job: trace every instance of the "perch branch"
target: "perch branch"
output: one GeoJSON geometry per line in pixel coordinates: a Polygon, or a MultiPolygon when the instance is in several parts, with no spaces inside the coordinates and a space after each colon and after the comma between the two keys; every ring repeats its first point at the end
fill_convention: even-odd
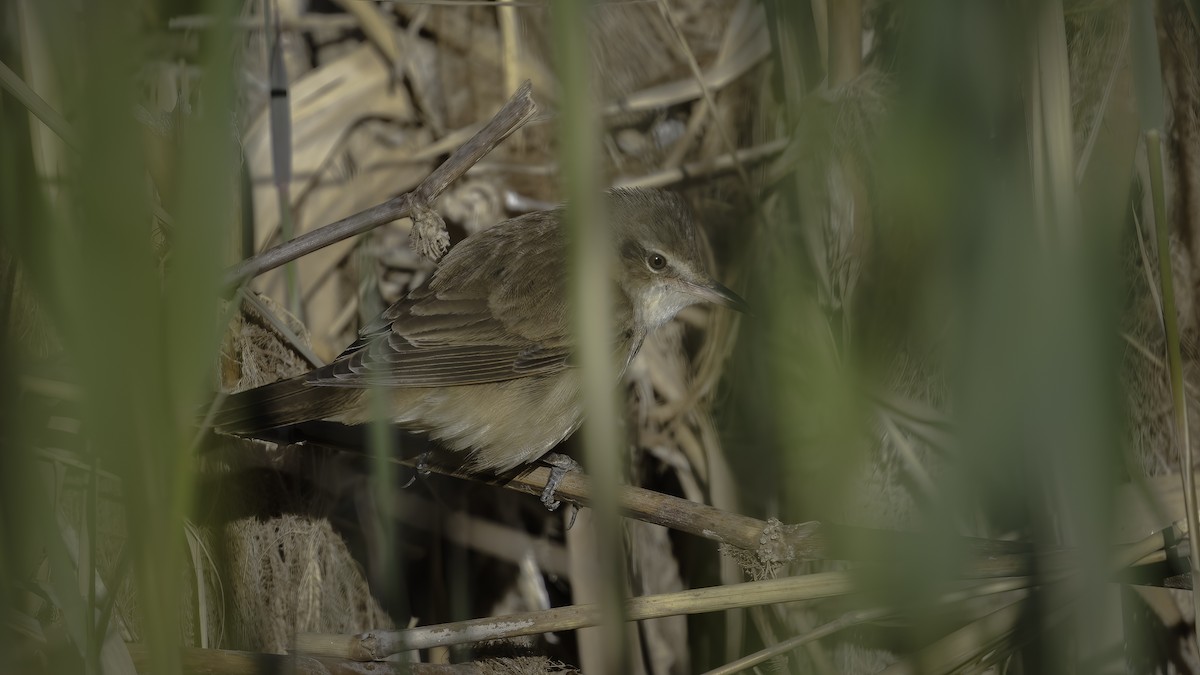
{"type": "MultiPolygon", "coordinates": [[[[813,522],[796,525],[784,525],[776,521],[769,522],[638,487],[622,486],[618,500],[619,507],[627,516],[751,551],[773,546],[779,549],[777,555],[787,555],[786,559],[811,559],[824,558],[826,543],[821,523],[813,522]]],[[[488,482],[532,495],[540,495],[550,475],[549,467],[534,466],[510,478],[493,479],[431,464],[428,469],[438,473],[468,480],[488,482]]],[[[566,474],[556,491],[556,497],[580,506],[591,505],[591,483],[588,477],[577,471],[566,474]]],[[[416,466],[416,460],[405,460],[405,464],[416,466]]]]}
{"type": "Polygon", "coordinates": [[[230,290],[243,282],[322,248],[409,215],[432,204],[443,191],[509,135],[535,115],[537,108],[531,97],[531,85],[527,80],[493,118],[413,190],[331,224],[309,232],[271,248],[234,266],[225,273],[225,287],[230,290]]]}
{"type": "MultiPolygon", "coordinates": [[[[754,553],[764,565],[774,565],[800,560],[832,559],[871,560],[893,555],[898,547],[926,547],[933,538],[919,533],[898,532],[812,522],[786,524],[774,519],[766,521],[638,487],[621,486],[617,504],[625,516],[733,546],[754,553]],[[870,542],[870,549],[855,543],[870,542]]],[[[970,577],[1014,576],[1029,573],[1031,562],[1028,544],[957,536],[954,542],[977,558],[976,563],[964,573],[970,577]]],[[[467,480],[490,483],[532,495],[540,495],[549,477],[550,468],[536,465],[511,477],[489,478],[433,464],[425,467],[434,472],[467,480]]],[[[591,498],[590,480],[580,472],[567,473],[556,491],[556,497],[580,506],[589,506],[591,498]]],[[[397,460],[409,466],[417,466],[417,460],[397,460]]]]}
{"type": "MultiPolygon", "coordinates": [[[[796,524],[786,524],[774,519],[766,521],[638,487],[621,486],[617,504],[625,516],[733,546],[754,553],[764,565],[781,564],[801,560],[829,559],[863,561],[886,561],[898,551],[946,543],[945,536],[865,528],[812,521],[796,524]]],[[[1077,554],[1069,549],[1035,552],[1028,543],[958,536],[953,536],[953,545],[973,557],[973,562],[962,570],[963,578],[1000,578],[1026,575],[1037,569],[1044,574],[1069,572],[1077,562],[1077,554]]],[[[540,466],[531,467],[511,477],[488,478],[432,464],[425,468],[440,474],[478,482],[484,482],[533,495],[540,495],[549,477],[550,468],[540,466]]],[[[1163,548],[1165,540],[1161,530],[1136,543],[1115,548],[1114,569],[1149,563],[1147,556],[1163,548]]],[[[572,472],[565,475],[555,494],[560,499],[579,506],[588,506],[591,494],[589,478],[580,473],[572,472]]],[[[396,460],[414,468],[419,463],[415,460],[396,460]]],[[[1178,521],[1172,527],[1183,532],[1185,525],[1178,521]]]]}

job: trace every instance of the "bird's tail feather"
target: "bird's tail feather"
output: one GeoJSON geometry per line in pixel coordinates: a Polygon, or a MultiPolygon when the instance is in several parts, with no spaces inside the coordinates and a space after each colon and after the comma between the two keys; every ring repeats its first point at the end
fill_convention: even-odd
{"type": "Polygon", "coordinates": [[[335,417],[352,405],[358,392],[344,389],[309,385],[305,381],[305,376],[300,376],[229,395],[221,405],[213,420],[213,427],[222,432],[243,435],[249,435],[307,422],[335,417]]]}

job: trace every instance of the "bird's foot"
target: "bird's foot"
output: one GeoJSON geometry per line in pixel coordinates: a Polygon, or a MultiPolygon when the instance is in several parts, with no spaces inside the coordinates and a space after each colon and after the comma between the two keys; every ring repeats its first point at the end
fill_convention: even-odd
{"type": "Polygon", "coordinates": [[[424,452],[419,456],[416,471],[405,484],[401,486],[401,489],[406,489],[414,484],[418,476],[424,477],[429,475],[431,471],[428,466],[429,452],[424,452]]]}
{"type": "Polygon", "coordinates": [[[561,503],[554,495],[564,476],[571,471],[582,471],[581,465],[569,456],[557,453],[549,453],[543,457],[542,461],[551,467],[550,476],[541,495],[541,501],[549,511],[557,510],[561,503]]]}

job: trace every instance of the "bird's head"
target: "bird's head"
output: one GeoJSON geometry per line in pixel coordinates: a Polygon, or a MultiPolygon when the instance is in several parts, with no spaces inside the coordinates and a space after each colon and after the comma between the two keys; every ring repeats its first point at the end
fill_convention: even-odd
{"type": "Polygon", "coordinates": [[[701,232],[684,201],[675,194],[656,190],[620,189],[609,192],[609,216],[616,238],[618,261],[618,283],[631,301],[636,318],[649,331],[672,319],[682,308],[701,302],[711,302],[745,312],[748,306],[741,297],[717,281],[711,274],[701,232]]]}

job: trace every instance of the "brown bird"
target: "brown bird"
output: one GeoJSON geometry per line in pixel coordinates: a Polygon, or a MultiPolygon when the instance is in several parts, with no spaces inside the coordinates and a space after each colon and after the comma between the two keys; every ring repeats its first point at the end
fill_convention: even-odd
{"type": "MultiPolygon", "coordinates": [[[[503,472],[542,457],[581,426],[580,373],[573,365],[567,290],[567,250],[560,222],[560,209],[516,217],[465,238],[447,253],[428,280],[363,328],[357,340],[330,364],[303,375],[229,396],[214,420],[218,431],[249,436],[318,419],[356,426],[371,421],[370,387],[385,388],[392,422],[404,429],[424,432],[449,450],[466,453],[468,470],[503,472]]],[[[615,250],[614,365],[623,373],[648,334],[690,305],[706,300],[744,311],[745,301],[713,278],[706,263],[701,233],[684,201],[672,193],[641,189],[617,189],[606,194],[615,250]]],[[[555,472],[541,500],[553,509],[553,489],[571,462],[549,461],[555,472]]]]}

